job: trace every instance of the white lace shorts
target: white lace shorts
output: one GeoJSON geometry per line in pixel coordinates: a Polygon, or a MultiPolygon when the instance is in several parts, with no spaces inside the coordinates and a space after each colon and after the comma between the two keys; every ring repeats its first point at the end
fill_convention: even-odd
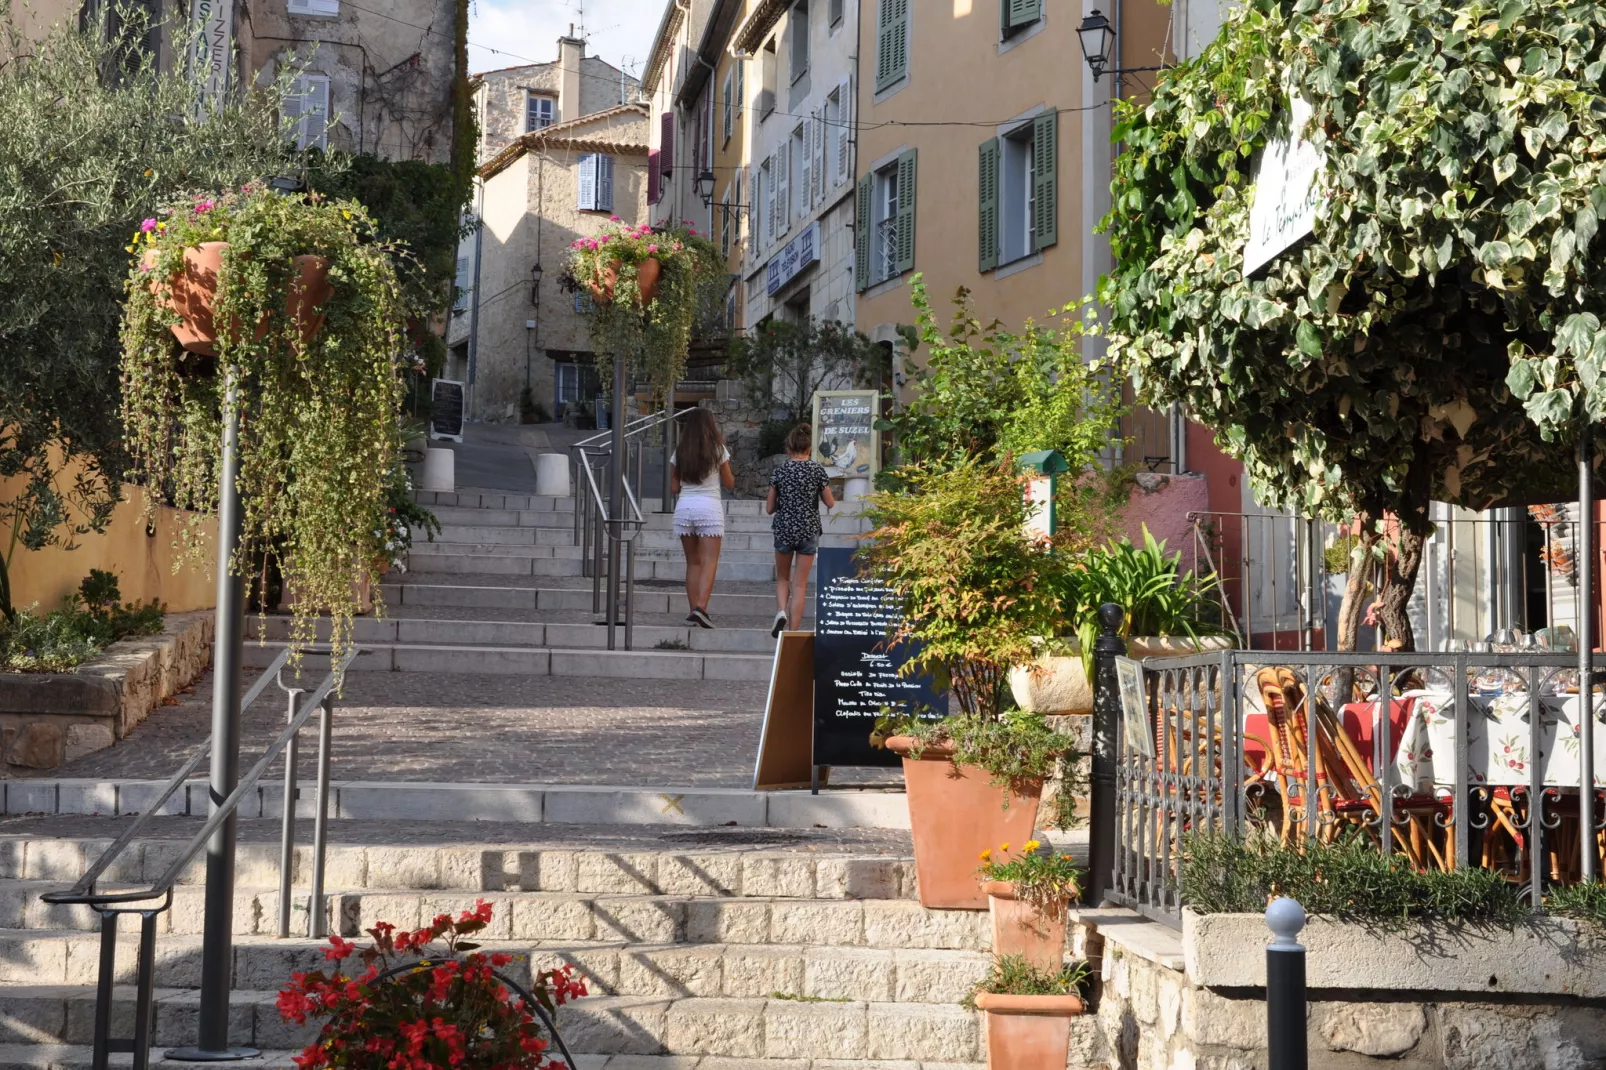
{"type": "Polygon", "coordinates": [[[724,513],[722,500],[710,496],[698,495],[694,496],[682,496],[677,503],[673,523],[674,533],[678,536],[722,537],[724,533],[724,513]]]}

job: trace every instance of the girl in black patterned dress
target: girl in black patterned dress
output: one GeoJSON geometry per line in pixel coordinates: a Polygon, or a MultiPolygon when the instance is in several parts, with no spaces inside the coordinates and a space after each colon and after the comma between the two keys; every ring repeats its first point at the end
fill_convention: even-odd
{"type": "Polygon", "coordinates": [[[765,511],[772,515],[778,609],[772,627],[772,636],[777,637],[786,629],[798,630],[806,604],[808,581],[823,530],[818,507],[822,500],[828,510],[836,504],[824,466],[811,459],[812,427],[805,422],[793,428],[786,441],[788,458],[773,471],[765,511]]]}

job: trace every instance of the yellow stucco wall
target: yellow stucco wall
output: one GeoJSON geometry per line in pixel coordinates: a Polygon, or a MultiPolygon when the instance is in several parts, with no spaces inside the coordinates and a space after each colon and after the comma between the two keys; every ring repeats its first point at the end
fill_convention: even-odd
{"type": "MultiPolygon", "coordinates": [[[[93,567],[118,573],[122,596],[129,601],[162,600],[172,613],[207,608],[215,605],[215,577],[209,565],[182,565],[175,574],[173,564],[179,553],[174,546],[189,514],[162,506],[155,516],[155,535],[148,535],[143,517],[144,491],[137,487],[125,487],[125,495],[105,533],[78,536],[76,550],[51,547],[33,552],[19,547],[9,561],[13,603],[21,608],[37,602],[42,611],[57,608],[63,598],[73,593],[93,567]]],[[[10,546],[11,533],[7,524],[0,520],[0,554],[10,546]]],[[[210,555],[215,527],[207,521],[202,528],[210,555]]],[[[0,480],[0,500],[8,499],[14,481],[0,480]]]]}

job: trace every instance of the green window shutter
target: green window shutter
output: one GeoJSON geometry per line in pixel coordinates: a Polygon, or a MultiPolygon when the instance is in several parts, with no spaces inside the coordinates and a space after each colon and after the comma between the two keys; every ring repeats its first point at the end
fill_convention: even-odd
{"type": "Polygon", "coordinates": [[[1058,144],[1058,112],[1051,112],[1033,121],[1033,174],[1035,217],[1034,236],[1036,248],[1042,249],[1057,244],[1057,219],[1058,197],[1057,168],[1058,144]]]}
{"type": "Polygon", "coordinates": [[[915,242],[917,149],[910,149],[900,155],[898,162],[898,208],[896,228],[896,272],[900,274],[912,270],[914,266],[915,242]]]}
{"type": "Polygon", "coordinates": [[[999,139],[995,137],[981,144],[979,152],[979,198],[978,231],[979,271],[989,272],[998,266],[998,228],[1000,147],[999,139]]]}
{"type": "Polygon", "coordinates": [[[1039,20],[1042,16],[1042,0],[1002,0],[1004,7],[1005,28],[1012,30],[1027,26],[1039,20]]]}
{"type": "Polygon", "coordinates": [[[881,0],[878,27],[876,82],[876,91],[880,92],[902,79],[907,72],[908,60],[908,26],[909,0],[881,0]]]}
{"type": "Polygon", "coordinates": [[[858,181],[855,228],[855,272],[856,290],[862,292],[870,286],[871,214],[873,175],[867,173],[858,181]]]}

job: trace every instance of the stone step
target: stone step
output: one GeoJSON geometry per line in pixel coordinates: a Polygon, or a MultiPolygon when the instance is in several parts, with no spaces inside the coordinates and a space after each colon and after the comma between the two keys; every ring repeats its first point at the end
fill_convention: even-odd
{"type": "MultiPolygon", "coordinates": [[[[552,942],[617,942],[629,944],[751,944],[854,948],[984,951],[990,947],[990,927],[986,912],[927,910],[914,900],[888,899],[847,900],[620,895],[552,892],[502,893],[336,890],[329,895],[328,911],[333,930],[353,939],[381,921],[412,929],[441,912],[462,910],[480,897],[497,907],[485,939],[552,942]]],[[[0,884],[0,925],[7,929],[98,931],[100,916],[87,907],[46,904],[38,896],[67,886],[64,882],[17,880],[0,884]]],[[[232,928],[240,936],[270,936],[277,932],[277,889],[237,887],[232,928]]],[[[160,915],[159,932],[196,936],[202,932],[204,886],[188,885],[174,888],[172,908],[160,915]]],[[[306,934],[305,909],[293,912],[292,932],[306,934]]],[[[122,882],[106,882],[105,891],[133,887],[122,882]]],[[[304,889],[296,894],[297,907],[305,903],[304,889]]]]}
{"type": "MultiPolygon", "coordinates": [[[[512,494],[491,489],[464,488],[454,492],[415,492],[415,499],[421,504],[432,509],[438,506],[447,507],[521,511],[542,511],[572,514],[576,508],[573,496],[560,498],[512,494]]],[[[727,514],[764,515],[764,499],[725,498],[723,503],[727,514]]],[[[637,497],[638,505],[643,514],[659,511],[660,497],[652,496],[637,497]]]]}
{"type": "MultiPolygon", "coordinates": [[[[778,991],[805,999],[937,1004],[958,1003],[987,972],[991,956],[979,951],[851,948],[792,945],[579,943],[484,940],[482,950],[510,954],[515,961],[504,971],[515,981],[528,985],[531,973],[570,964],[587,977],[593,995],[671,998],[768,998],[778,991]]],[[[93,985],[99,976],[101,937],[97,932],[0,930],[0,984],[93,985]]],[[[327,941],[297,937],[249,936],[234,941],[231,979],[237,990],[271,990],[287,984],[292,973],[325,969],[327,941]]],[[[195,988],[201,984],[201,937],[166,934],[155,943],[156,984],[170,988],[195,988]]],[[[134,983],[138,938],[120,932],[114,968],[116,984],[134,983]]]]}
{"type": "MultiPolygon", "coordinates": [[[[527,545],[496,543],[449,543],[437,541],[414,546],[409,556],[416,559],[418,555],[450,555],[478,557],[487,559],[504,558],[554,559],[574,563],[569,574],[579,574],[578,564],[585,556],[581,547],[573,545],[527,545]]],[[[636,550],[638,570],[643,561],[684,561],[684,552],[678,541],[670,539],[659,545],[638,544],[636,550]]],[[[723,549],[720,556],[721,572],[728,563],[759,563],[773,565],[774,555],[772,543],[766,543],[763,549],[723,549]]],[[[843,545],[852,545],[844,535],[831,538],[842,541],[843,545]]]]}
{"type": "MultiPolygon", "coordinates": [[[[773,655],[643,649],[644,640],[638,639],[635,650],[613,650],[399,643],[364,643],[348,671],[459,673],[610,678],[750,681],[769,681],[773,663],[773,655]]],[[[266,669],[286,644],[280,641],[246,643],[243,663],[246,668],[266,669]]],[[[303,675],[315,680],[329,670],[328,656],[308,653],[302,657],[303,675]]],[[[623,630],[616,630],[616,641],[623,646],[623,630]]]]}
{"type": "MultiPolygon", "coordinates": [[[[521,587],[498,585],[496,576],[463,576],[472,583],[419,582],[404,574],[382,585],[381,592],[387,607],[425,607],[526,609],[532,611],[590,611],[594,603],[591,587],[521,587]]],[[[774,614],[775,596],[767,590],[761,593],[733,593],[727,580],[718,581],[708,609],[717,618],[725,615],[760,618],[774,614]]],[[[686,605],[684,590],[671,587],[637,587],[632,598],[636,611],[644,613],[684,613],[686,605]]]]}
{"type": "MultiPolygon", "coordinates": [[[[589,996],[559,1008],[557,1025],[570,1050],[593,1055],[668,1055],[715,1056],[730,1059],[806,1059],[825,1054],[848,1060],[924,1060],[971,1063],[982,1057],[981,1014],[953,1005],[779,998],[795,994],[779,992],[773,998],[668,998],[648,996],[589,996]]],[[[87,1044],[92,1037],[95,998],[92,987],[31,984],[0,986],[0,1044],[87,1044]]],[[[231,1040],[265,1049],[298,1049],[317,1037],[318,1022],[297,1026],[285,1023],[276,1008],[276,991],[236,990],[230,1002],[231,1040]]],[[[153,1045],[164,1046],[194,1043],[199,1009],[199,990],[159,988],[155,992],[153,1045]]],[[[132,1029],[134,990],[130,985],[115,988],[112,1015],[115,1030],[132,1029]]]]}
{"type": "MultiPolygon", "coordinates": [[[[808,829],[908,829],[907,797],[899,790],[832,790],[815,795],[806,790],[760,791],[718,787],[680,788],[564,784],[375,782],[336,780],[331,787],[331,817],[341,821],[494,822],[513,826],[572,825],[674,826],[683,828],[808,829]]],[[[165,782],[135,779],[36,779],[3,782],[7,815],[125,815],[145,812],[165,782]]],[[[282,787],[265,783],[241,802],[241,819],[280,819],[282,787]]],[[[208,813],[208,790],[204,781],[191,781],[163,808],[166,816],[203,816],[208,813]]],[[[309,817],[313,801],[310,785],[303,779],[298,815],[309,817]]]]}
{"type": "MultiPolygon", "coordinates": [[[[462,528],[539,531],[545,539],[547,532],[566,531],[572,536],[575,527],[573,512],[560,513],[544,510],[482,509],[454,507],[432,507],[431,511],[446,531],[462,528]]],[[[838,508],[821,514],[822,528],[830,534],[855,534],[869,529],[868,522],[858,514],[838,508]]],[[[770,533],[773,518],[761,512],[737,511],[726,515],[726,532],[749,533],[770,533]]],[[[643,512],[647,530],[669,532],[673,530],[673,513],[643,512]]]]}
{"type": "MultiPolygon", "coordinates": [[[[600,650],[607,646],[607,627],[591,623],[544,623],[537,621],[485,621],[444,619],[368,618],[354,620],[354,640],[365,646],[401,644],[536,648],[571,650],[600,650]]],[[[729,653],[773,656],[776,642],[769,633],[770,621],[759,618],[763,623],[740,628],[722,627],[708,630],[694,625],[666,626],[637,624],[634,628],[634,646],[637,651],[673,650],[715,654],[729,653]]],[[[248,640],[287,641],[293,622],[286,616],[247,619],[248,640]]],[[[329,622],[321,619],[316,626],[319,642],[328,640],[329,622]]],[[[623,645],[623,633],[616,628],[616,642],[623,645]]]]}
{"type": "MultiPolygon", "coordinates": [[[[810,846],[807,853],[738,848],[718,850],[595,850],[500,844],[489,847],[336,842],[326,848],[326,879],[331,889],[448,892],[464,895],[510,891],[603,895],[664,895],[699,898],[743,898],[819,900],[915,899],[913,862],[909,857],[856,855],[832,849],[829,842],[810,846]]],[[[75,882],[112,842],[109,838],[45,837],[20,834],[0,837],[0,879],[51,882],[75,882]]],[[[107,880],[155,882],[164,875],[185,841],[153,837],[130,844],[107,875],[107,880]]],[[[279,844],[270,842],[243,842],[236,848],[236,881],[243,887],[275,887],[278,880],[279,844]]],[[[302,844],[293,857],[292,879],[299,888],[310,879],[311,849],[302,844]]],[[[193,859],[177,881],[182,886],[205,884],[205,855],[193,859]]]]}
{"type": "MultiPolygon", "coordinates": [[[[869,1061],[827,1059],[765,1060],[686,1056],[591,1055],[574,1052],[575,1070],[984,1070],[984,1065],[941,1061],[928,1062],[875,1060],[869,1061]]],[[[92,1070],[93,1052],[86,1046],[50,1044],[0,1044],[0,1066],[12,1070],[92,1070]]],[[[293,1058],[301,1053],[297,1051],[265,1051],[258,1057],[228,1064],[250,1070],[297,1070],[293,1058]]],[[[164,1067],[216,1067],[216,1062],[199,1063],[166,1058],[159,1064],[164,1067]]],[[[127,1056],[112,1055],[111,1067],[129,1066],[127,1056]]]]}
{"type": "MultiPolygon", "coordinates": [[[[415,547],[409,554],[409,570],[417,574],[477,574],[516,577],[578,577],[582,571],[578,557],[564,558],[537,556],[520,556],[481,552],[484,548],[429,546],[421,547],[415,547]]],[[[730,560],[723,554],[717,574],[720,581],[759,582],[774,581],[773,551],[761,554],[746,552],[748,560],[730,560]]],[[[680,556],[658,559],[639,553],[634,571],[638,581],[684,581],[684,560],[680,556]]],[[[578,548],[530,547],[531,550],[568,549],[578,553],[578,548]]]]}
{"type": "MultiPolygon", "coordinates": [[[[448,526],[432,540],[419,542],[414,548],[470,546],[478,548],[501,547],[573,547],[579,544],[570,528],[531,527],[488,527],[448,526]]],[[[773,534],[767,524],[748,531],[727,529],[722,541],[722,553],[739,552],[774,552],[773,534]]],[[[683,552],[679,538],[667,527],[649,527],[635,538],[639,557],[649,551],[666,551],[683,552]]],[[[855,533],[827,533],[820,541],[820,546],[854,548],[859,544],[855,533]]]]}

